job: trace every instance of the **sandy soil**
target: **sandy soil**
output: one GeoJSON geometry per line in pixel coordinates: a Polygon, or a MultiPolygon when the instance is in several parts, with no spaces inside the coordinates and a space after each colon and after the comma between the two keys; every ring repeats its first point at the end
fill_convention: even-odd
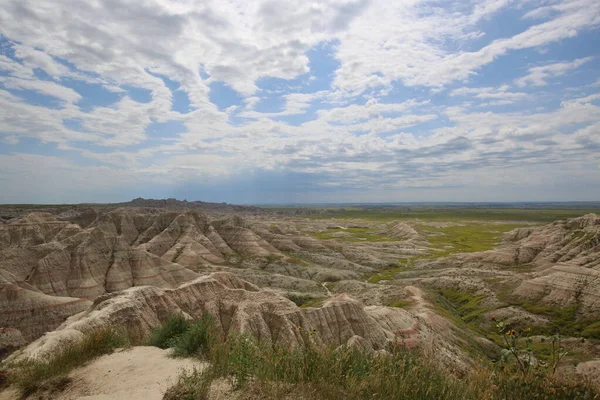
{"type": "MultiPolygon", "coordinates": [[[[201,363],[191,359],[175,359],[169,357],[169,351],[153,347],[135,347],[98,358],[85,366],[76,370],[69,375],[72,381],[62,393],[53,393],[52,398],[58,400],[74,400],[78,399],[95,400],[160,400],[168,387],[177,381],[177,377],[182,369],[191,369],[205,366],[201,363]]],[[[19,399],[15,390],[7,390],[0,393],[0,400],[14,400],[19,399]]]]}

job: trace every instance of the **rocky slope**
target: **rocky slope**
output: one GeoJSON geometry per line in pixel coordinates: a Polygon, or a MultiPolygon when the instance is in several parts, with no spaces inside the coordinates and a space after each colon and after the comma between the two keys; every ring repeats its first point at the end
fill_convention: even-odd
{"type": "Polygon", "coordinates": [[[438,289],[450,288],[483,299],[480,304],[481,308],[492,310],[494,315],[506,315],[502,319],[521,320],[528,326],[543,325],[548,322],[547,316],[553,311],[570,309],[572,321],[586,321],[591,324],[600,317],[600,216],[589,214],[578,218],[556,221],[550,224],[516,229],[505,234],[498,248],[484,252],[464,253],[442,259],[418,261],[413,270],[397,274],[397,284],[419,284],[438,289]],[[527,303],[536,307],[529,307],[533,312],[511,304],[527,303]],[[543,315],[535,315],[537,309],[543,315]]]}
{"type": "Polygon", "coordinates": [[[84,226],[60,220],[50,213],[32,213],[0,226],[0,327],[19,329],[28,341],[56,327],[67,317],[85,309],[99,296],[138,286],[148,285],[171,290],[206,273],[221,270],[235,271],[248,280],[282,293],[307,291],[321,297],[327,291],[317,282],[345,279],[359,279],[361,275],[383,267],[389,262],[382,254],[393,260],[406,245],[398,242],[372,248],[335,241],[321,241],[301,233],[291,226],[281,228],[260,223],[252,224],[236,215],[212,221],[197,211],[124,208],[102,213],[87,213],[84,226]],[[379,252],[382,246],[387,245],[389,251],[379,252]]]}
{"type": "Polygon", "coordinates": [[[340,295],[326,302],[322,307],[301,309],[291,301],[274,293],[262,290],[230,273],[220,272],[198,278],[175,289],[164,289],[148,286],[131,288],[117,293],[100,296],[86,311],[73,316],[55,330],[46,334],[26,347],[20,357],[42,358],[51,353],[63,343],[80,338],[83,333],[107,324],[126,327],[134,338],[141,339],[146,338],[151,328],[157,326],[173,314],[179,314],[189,318],[197,318],[207,312],[213,315],[219,329],[226,335],[232,332],[249,334],[263,341],[291,347],[303,345],[310,341],[317,345],[336,346],[345,345],[356,346],[370,351],[387,349],[394,344],[410,347],[422,345],[432,350],[441,361],[451,364],[457,369],[466,368],[469,362],[459,345],[463,339],[448,333],[450,322],[430,312],[421,296],[422,292],[415,288],[415,308],[411,311],[398,308],[375,306],[366,307],[360,302],[345,295],[340,295]]]}
{"type": "MultiPolygon", "coordinates": [[[[417,261],[412,269],[393,273],[398,279],[388,284],[367,284],[364,279],[380,269],[397,269],[396,260],[426,253],[427,235],[406,222],[394,221],[385,224],[363,221],[357,231],[385,234],[385,241],[348,241],[344,235],[330,240],[316,239],[332,231],[332,221],[303,219],[279,221],[233,215],[211,220],[197,211],[131,207],[85,214],[81,226],[47,213],[33,213],[0,225],[0,327],[11,334],[2,338],[8,347],[35,340],[26,350],[27,356],[43,355],[65,340],[73,340],[92,328],[109,322],[128,327],[140,339],[174,312],[196,319],[206,311],[215,316],[223,332],[246,332],[266,341],[292,346],[302,345],[308,338],[306,332],[315,331],[319,344],[336,346],[347,344],[373,350],[385,349],[394,343],[427,348],[442,361],[466,367],[469,358],[461,349],[490,345],[474,339],[436,312],[416,284],[440,289],[450,287],[485,298],[480,305],[493,309],[503,307],[507,319],[521,314],[540,325],[549,321],[515,307],[505,307],[498,297],[498,285],[510,287],[511,295],[562,307],[577,303],[578,318],[598,318],[600,279],[600,218],[594,215],[511,231],[497,249],[434,260],[427,258],[417,261]],[[284,296],[320,300],[321,308],[299,308],[284,296]],[[402,303],[404,308],[384,306],[402,303]]],[[[334,232],[350,231],[352,220],[345,227],[334,226],[334,232]]]]}
{"type": "Polygon", "coordinates": [[[473,255],[469,258],[488,265],[500,265],[513,268],[528,266],[534,270],[516,287],[515,294],[523,298],[540,301],[547,304],[563,307],[567,307],[576,303],[580,314],[586,317],[600,318],[600,217],[593,213],[577,218],[559,221],[540,227],[518,229],[507,234],[504,239],[504,245],[498,249],[473,255]]]}

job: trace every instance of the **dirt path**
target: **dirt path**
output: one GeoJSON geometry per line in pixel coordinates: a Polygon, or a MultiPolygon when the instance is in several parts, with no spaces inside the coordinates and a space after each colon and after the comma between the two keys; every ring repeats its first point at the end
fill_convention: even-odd
{"type": "Polygon", "coordinates": [[[332,297],[333,295],[330,291],[327,286],[327,282],[324,282],[321,284],[324,289],[326,290],[327,296],[332,297]]]}
{"type": "Polygon", "coordinates": [[[134,348],[122,351],[98,358],[89,364],[71,373],[72,382],[63,393],[55,397],[58,400],[73,400],[77,399],[96,400],[115,400],[119,399],[140,400],[160,400],[168,387],[177,381],[177,377],[182,369],[191,369],[204,366],[199,362],[189,359],[181,359],[169,358],[169,350],[163,350],[153,347],[134,347],[134,348]]]}

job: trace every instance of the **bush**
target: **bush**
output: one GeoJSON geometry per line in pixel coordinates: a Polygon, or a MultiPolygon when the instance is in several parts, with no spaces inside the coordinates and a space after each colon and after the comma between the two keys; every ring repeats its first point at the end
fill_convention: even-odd
{"type": "Polygon", "coordinates": [[[173,349],[173,355],[177,357],[186,357],[196,355],[202,355],[208,353],[217,337],[217,333],[213,318],[210,314],[205,313],[200,320],[188,324],[188,329],[178,335],[173,337],[167,341],[167,345],[173,349]]]}
{"type": "Polygon", "coordinates": [[[180,315],[176,315],[168,318],[164,324],[156,328],[151,331],[149,343],[150,345],[164,349],[171,347],[170,343],[173,339],[187,331],[190,326],[190,322],[180,315]]]}

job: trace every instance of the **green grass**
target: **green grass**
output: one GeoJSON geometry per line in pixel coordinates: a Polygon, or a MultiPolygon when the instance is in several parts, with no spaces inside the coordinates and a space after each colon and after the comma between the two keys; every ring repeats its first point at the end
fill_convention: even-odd
{"type": "Polygon", "coordinates": [[[405,308],[412,306],[414,303],[413,301],[407,300],[397,300],[387,303],[386,305],[390,307],[405,308]]]}
{"type": "Polygon", "coordinates": [[[559,333],[564,336],[579,337],[590,339],[600,339],[600,319],[581,319],[578,315],[579,305],[576,303],[566,307],[555,307],[529,301],[514,301],[510,304],[522,307],[529,312],[547,317],[551,321],[546,327],[538,327],[532,328],[536,333],[545,334],[552,334],[559,333]]]}
{"type": "MultiPolygon", "coordinates": [[[[486,251],[495,248],[498,244],[503,234],[517,228],[526,226],[522,224],[495,224],[473,223],[464,223],[459,226],[437,227],[433,227],[425,225],[418,225],[417,227],[421,232],[425,233],[432,249],[428,254],[414,256],[398,260],[398,267],[389,268],[379,271],[372,275],[367,277],[367,282],[372,283],[377,283],[383,280],[393,280],[397,273],[409,270],[414,263],[420,260],[432,260],[453,255],[458,253],[486,251]]],[[[525,272],[529,271],[530,267],[518,266],[514,269],[519,269],[525,272]]]]}
{"type": "Polygon", "coordinates": [[[164,400],[184,399],[195,400],[208,398],[211,383],[218,379],[225,379],[242,399],[308,399],[337,400],[341,398],[350,400],[377,399],[419,400],[424,399],[466,400],[569,399],[593,399],[598,393],[584,381],[565,381],[547,374],[525,375],[509,370],[494,371],[485,365],[477,366],[461,378],[418,351],[396,347],[390,348],[386,355],[376,355],[348,348],[336,349],[312,345],[314,332],[307,332],[300,328],[299,333],[304,339],[306,345],[293,348],[286,348],[258,341],[245,335],[232,334],[225,340],[220,337],[212,341],[207,356],[210,365],[203,370],[183,371],[177,383],[166,391],[164,400]]]}
{"type": "Polygon", "coordinates": [[[486,297],[482,295],[476,296],[471,293],[459,291],[449,288],[440,290],[439,292],[447,301],[451,303],[455,310],[466,323],[474,322],[481,314],[488,311],[488,309],[480,305],[481,301],[486,297]]]}
{"type": "Polygon", "coordinates": [[[600,319],[599,321],[593,322],[588,325],[582,329],[582,336],[586,338],[600,339],[600,319]]]}
{"type": "Polygon", "coordinates": [[[525,221],[547,223],[557,220],[577,217],[590,213],[600,214],[600,208],[587,208],[583,209],[577,208],[558,208],[554,209],[544,208],[530,208],[526,209],[510,208],[462,208],[442,207],[438,208],[432,207],[412,207],[406,210],[399,207],[389,207],[337,208],[329,208],[325,214],[310,214],[297,217],[303,217],[313,219],[362,219],[376,221],[409,220],[419,219],[425,221],[463,221],[467,220],[490,221],[525,221]]]}
{"type": "Polygon", "coordinates": [[[455,226],[451,226],[439,228],[435,227],[420,225],[419,229],[429,234],[427,239],[436,249],[432,257],[443,257],[457,253],[468,252],[477,252],[490,250],[497,246],[499,241],[503,234],[517,228],[525,226],[521,224],[492,224],[468,223],[455,226]]]}
{"type": "Polygon", "coordinates": [[[299,307],[303,308],[314,307],[318,307],[322,305],[327,298],[325,297],[318,297],[307,295],[288,294],[286,297],[291,300],[299,307]]]}
{"type": "Polygon", "coordinates": [[[171,348],[173,357],[187,357],[197,355],[203,355],[208,351],[217,335],[213,318],[210,314],[204,313],[202,318],[196,321],[187,320],[181,316],[177,315],[169,317],[164,324],[152,330],[149,342],[150,345],[162,348],[171,348]]]}
{"type": "Polygon", "coordinates": [[[400,272],[406,271],[408,269],[403,266],[402,267],[392,268],[381,270],[376,273],[368,278],[366,282],[373,283],[378,283],[381,281],[386,281],[395,279],[396,274],[400,272]]]}
{"type": "Polygon", "coordinates": [[[113,352],[115,349],[129,346],[130,342],[127,332],[111,326],[107,326],[86,333],[81,340],[70,344],[66,344],[59,348],[50,358],[40,361],[23,361],[9,368],[9,383],[16,386],[24,397],[39,391],[52,391],[68,384],[67,374],[74,369],[83,365],[96,357],[113,352]]]}
{"type": "Polygon", "coordinates": [[[150,334],[149,345],[164,349],[169,348],[173,339],[178,336],[186,332],[190,326],[190,322],[180,315],[172,315],[162,325],[152,330],[150,334]]]}

